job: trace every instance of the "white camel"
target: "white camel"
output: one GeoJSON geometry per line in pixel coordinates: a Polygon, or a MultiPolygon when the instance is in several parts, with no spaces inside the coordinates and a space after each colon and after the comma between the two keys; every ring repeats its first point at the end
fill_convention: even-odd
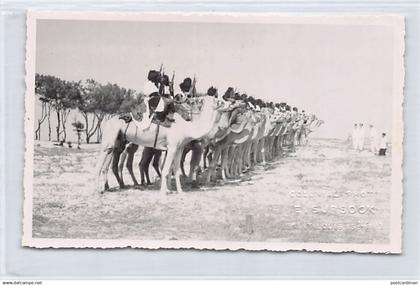
{"type": "Polygon", "coordinates": [[[142,121],[135,121],[127,124],[116,116],[107,121],[104,127],[103,136],[100,152],[97,163],[97,187],[98,191],[102,192],[108,188],[108,170],[113,157],[114,150],[120,147],[125,142],[130,142],[147,147],[154,147],[154,148],[167,151],[162,170],[162,178],[160,190],[161,194],[169,193],[167,182],[171,176],[171,169],[174,173],[176,187],[179,193],[184,193],[180,181],[180,174],[179,167],[183,147],[192,140],[198,140],[206,136],[213,128],[218,117],[219,111],[223,111],[223,105],[213,97],[205,96],[201,99],[202,103],[202,109],[200,114],[195,120],[188,122],[184,120],[181,116],[175,113],[174,116],[175,121],[170,128],[160,127],[156,124],[150,124],[149,113],[149,109],[146,102],[141,103],[146,107],[146,113],[142,121]]]}

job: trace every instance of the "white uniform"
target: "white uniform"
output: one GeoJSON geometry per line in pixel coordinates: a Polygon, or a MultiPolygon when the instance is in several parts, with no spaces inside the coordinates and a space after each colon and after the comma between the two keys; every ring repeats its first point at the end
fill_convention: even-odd
{"type": "Polygon", "coordinates": [[[381,137],[380,142],[380,149],[387,149],[387,140],[386,135],[385,137],[381,137]]]}
{"type": "Polygon", "coordinates": [[[370,151],[375,154],[377,153],[378,149],[378,136],[376,128],[372,127],[371,127],[369,131],[369,137],[370,147],[370,151]]]}
{"type": "Polygon", "coordinates": [[[353,129],[351,136],[352,140],[352,147],[353,149],[357,149],[357,138],[359,131],[358,125],[357,127],[356,125],[353,129]]]}
{"type": "Polygon", "coordinates": [[[358,128],[357,145],[357,149],[360,151],[362,151],[364,147],[365,137],[365,129],[364,127],[360,127],[358,128]]]}

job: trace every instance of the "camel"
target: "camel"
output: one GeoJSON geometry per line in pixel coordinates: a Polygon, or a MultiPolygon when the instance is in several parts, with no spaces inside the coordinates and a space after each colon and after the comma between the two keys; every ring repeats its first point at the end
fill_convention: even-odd
{"type": "Polygon", "coordinates": [[[160,165],[160,159],[162,154],[162,150],[158,150],[152,147],[144,147],[141,159],[139,163],[139,166],[141,178],[141,185],[145,186],[154,184],[150,181],[149,172],[149,166],[151,162],[154,169],[158,177],[161,178],[161,175],[159,167],[160,165]]]}
{"type": "Polygon", "coordinates": [[[114,160],[113,163],[117,163],[118,161],[118,171],[122,184],[120,187],[124,188],[124,181],[122,173],[124,165],[124,162],[127,161],[126,166],[133,181],[135,187],[139,185],[137,181],[133,172],[133,161],[135,152],[137,152],[139,146],[138,145],[133,143],[129,143],[124,149],[120,155],[119,158],[119,162],[114,156],[114,160]]]}
{"type": "MultiPolygon", "coordinates": [[[[157,149],[167,151],[162,170],[162,177],[160,191],[161,194],[169,193],[168,183],[171,167],[173,170],[178,193],[184,193],[179,176],[179,166],[183,147],[192,140],[198,140],[206,136],[212,129],[218,117],[220,110],[223,110],[223,105],[219,104],[217,100],[210,96],[206,96],[201,99],[202,103],[202,109],[200,114],[197,119],[189,122],[185,121],[181,116],[176,113],[174,115],[175,121],[170,129],[161,127],[157,124],[150,124],[151,120],[148,115],[150,111],[147,105],[147,101],[142,101],[146,114],[141,122],[133,118],[133,123],[127,123],[117,117],[113,117],[105,123],[103,134],[103,139],[100,152],[97,163],[97,189],[101,192],[108,189],[108,174],[109,166],[113,158],[114,154],[117,155],[125,141],[130,142],[147,147],[153,147],[157,149]]],[[[117,170],[115,174],[119,183],[122,182],[117,170]]]]}
{"type": "MultiPolygon", "coordinates": [[[[264,163],[282,153],[282,148],[288,139],[290,145],[303,145],[307,140],[307,136],[313,127],[314,130],[319,124],[315,119],[315,115],[309,118],[305,115],[286,113],[274,114],[272,109],[264,108],[258,113],[247,110],[247,119],[242,121],[242,125],[234,131],[232,128],[232,122],[239,111],[231,106],[218,114],[218,119],[214,120],[214,125],[210,132],[200,140],[193,140],[185,144],[181,157],[181,169],[184,176],[186,176],[183,167],[183,163],[188,152],[192,150],[192,154],[190,164],[190,171],[188,177],[191,182],[193,187],[197,187],[197,171],[199,167],[201,156],[205,149],[209,149],[209,145],[213,145],[215,149],[214,155],[214,159],[210,164],[207,180],[214,176],[215,167],[219,161],[220,156],[222,172],[222,178],[225,179],[239,176],[253,166],[252,163],[256,163],[260,161],[264,163]],[[251,154],[254,159],[251,159],[251,154]]],[[[127,162],[127,167],[136,184],[135,178],[133,176],[127,162]]],[[[155,161],[155,168],[159,174],[159,170],[155,161]]],[[[194,112],[195,118],[200,112],[194,112]]],[[[143,174],[142,172],[142,184],[144,183],[143,174]]],[[[146,180],[150,182],[146,173],[146,180]]],[[[148,161],[147,166],[150,163],[151,157],[148,161]]],[[[192,115],[193,111],[187,111],[192,115]]],[[[124,159],[124,153],[120,156],[124,159]]],[[[129,155],[134,152],[130,151],[129,155]]]]}
{"type": "Polygon", "coordinates": [[[247,161],[246,156],[249,155],[249,151],[252,137],[256,121],[252,112],[253,111],[248,111],[240,118],[246,124],[243,128],[236,131],[232,131],[226,138],[228,145],[222,153],[222,177],[225,181],[225,179],[231,177],[238,177],[249,168],[249,164],[246,164],[247,161]]]}
{"type": "MultiPolygon", "coordinates": [[[[228,128],[218,134],[215,138],[213,143],[214,147],[214,153],[207,172],[206,181],[209,182],[215,177],[215,170],[220,158],[222,167],[222,177],[224,181],[231,176],[231,168],[232,162],[237,162],[241,164],[235,169],[234,173],[238,175],[242,172],[242,166],[244,162],[243,151],[246,150],[244,146],[249,146],[245,143],[249,142],[252,137],[259,128],[256,123],[255,114],[251,111],[246,111],[242,116],[240,120],[240,125],[233,128],[228,128]]],[[[232,117],[228,122],[232,123],[233,119],[232,117]]]]}
{"type": "Polygon", "coordinates": [[[248,117],[249,125],[248,123],[249,131],[248,139],[241,141],[237,141],[233,142],[234,152],[227,152],[227,154],[233,153],[232,157],[227,158],[231,162],[230,171],[230,175],[236,176],[240,176],[242,173],[247,171],[251,165],[251,161],[250,156],[252,141],[256,140],[254,147],[261,147],[261,150],[257,149],[258,154],[261,154],[263,165],[268,160],[272,160],[272,149],[271,144],[274,139],[273,135],[278,123],[278,116],[273,114],[273,110],[268,108],[263,108],[259,116],[265,117],[265,122],[263,119],[262,123],[255,127],[256,121],[252,121],[253,116],[248,117]],[[257,137],[262,134],[261,138],[257,137]],[[256,133],[252,133],[255,129],[256,133]],[[260,133],[262,129],[264,133],[260,133]]]}
{"type": "Polygon", "coordinates": [[[286,125],[287,115],[281,113],[278,118],[277,120],[277,124],[272,134],[273,139],[272,141],[271,150],[273,157],[281,156],[282,154],[282,146],[283,148],[282,141],[283,143],[282,132],[283,132],[286,125]]]}
{"type": "MultiPolygon", "coordinates": [[[[191,182],[193,187],[195,187],[198,185],[197,180],[197,174],[202,155],[204,154],[203,158],[204,162],[204,166],[206,166],[206,159],[207,155],[206,148],[208,151],[209,145],[213,144],[214,139],[222,139],[229,131],[233,114],[240,107],[244,104],[239,102],[232,103],[220,100],[223,104],[227,104],[225,110],[221,111],[219,117],[215,121],[214,125],[212,129],[202,140],[198,141],[194,141],[187,145],[183,152],[181,163],[181,170],[183,168],[185,157],[189,151],[193,151],[192,152],[190,163],[190,168],[188,177],[191,182]]],[[[184,176],[186,176],[184,169],[183,172],[184,176]]]]}
{"type": "Polygon", "coordinates": [[[308,138],[309,134],[313,132],[318,128],[324,123],[324,121],[317,119],[315,115],[311,115],[309,119],[307,121],[303,126],[302,134],[301,139],[301,145],[306,145],[308,141],[308,138]]]}
{"type": "MultiPolygon", "coordinates": [[[[115,176],[117,181],[121,181],[120,187],[123,188],[125,187],[123,177],[123,170],[125,161],[127,161],[126,166],[129,172],[135,186],[139,185],[134,175],[133,170],[133,162],[134,156],[138,149],[138,145],[133,143],[129,143],[118,157],[118,153],[116,153],[113,162],[113,171],[115,175],[114,168],[118,168],[119,178],[116,174],[115,176]],[[116,166],[118,163],[118,167],[116,166]]],[[[157,150],[152,147],[146,147],[143,149],[141,161],[139,163],[139,167],[141,178],[141,185],[144,186],[151,185],[149,174],[149,166],[153,159],[152,165],[159,178],[161,177],[159,166],[159,161],[163,150],[157,150]]],[[[184,103],[175,103],[175,112],[177,112],[187,121],[191,120],[191,107],[187,103],[183,102],[184,103]]],[[[139,111],[134,110],[137,115],[139,111]]]]}

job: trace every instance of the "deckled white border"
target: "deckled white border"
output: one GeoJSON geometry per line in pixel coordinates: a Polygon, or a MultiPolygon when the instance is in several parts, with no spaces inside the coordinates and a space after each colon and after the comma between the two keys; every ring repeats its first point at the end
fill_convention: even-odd
{"type": "Polygon", "coordinates": [[[156,249],[164,248],[169,249],[177,249],[248,250],[286,251],[291,250],[338,252],[381,253],[401,253],[402,227],[402,192],[403,135],[404,131],[403,114],[404,62],[404,42],[405,30],[404,17],[399,15],[373,16],[306,16],[284,15],[273,13],[256,14],[244,13],[133,13],[121,12],[117,13],[101,12],[66,12],[28,11],[27,16],[26,71],[25,126],[25,137],[26,141],[24,180],[25,192],[22,245],[39,248],[117,248],[126,247],[156,249]],[[34,146],[33,147],[35,96],[34,92],[36,44],[36,19],[102,20],[125,21],[176,22],[201,22],[246,23],[318,24],[377,25],[394,27],[394,68],[392,124],[393,139],[391,211],[390,226],[390,244],[311,243],[246,242],[214,241],[197,241],[191,240],[179,241],[157,240],[99,239],[49,239],[32,237],[33,162],[34,146]]]}

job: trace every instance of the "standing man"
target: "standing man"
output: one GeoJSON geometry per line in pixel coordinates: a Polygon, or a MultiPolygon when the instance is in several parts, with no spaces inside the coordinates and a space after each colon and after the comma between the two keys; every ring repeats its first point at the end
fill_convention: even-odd
{"type": "Polygon", "coordinates": [[[371,124],[369,128],[369,135],[370,151],[375,154],[377,154],[378,150],[378,137],[376,128],[371,124]]]}
{"type": "Polygon", "coordinates": [[[359,123],[359,128],[358,143],[357,148],[359,151],[363,151],[364,147],[365,137],[365,129],[363,123],[359,123]]]}
{"type": "Polygon", "coordinates": [[[358,136],[359,132],[358,125],[356,122],[352,131],[351,137],[352,139],[352,148],[356,150],[357,148],[358,140],[358,136]]]}
{"type": "Polygon", "coordinates": [[[387,142],[386,133],[382,133],[381,140],[380,138],[380,143],[379,156],[385,156],[386,154],[387,146],[387,142]]]}

